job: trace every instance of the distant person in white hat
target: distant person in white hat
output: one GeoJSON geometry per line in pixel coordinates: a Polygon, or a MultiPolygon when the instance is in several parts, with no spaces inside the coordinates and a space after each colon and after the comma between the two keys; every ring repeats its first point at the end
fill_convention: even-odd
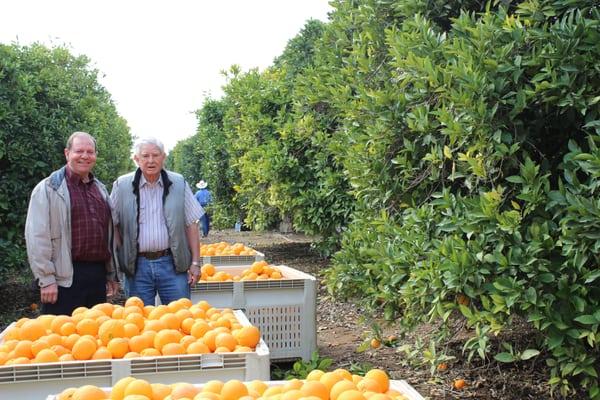
{"type": "Polygon", "coordinates": [[[212,202],[212,197],[210,192],[207,188],[208,185],[206,181],[201,180],[195,185],[199,190],[195,193],[195,197],[205,211],[205,212],[200,219],[202,230],[202,236],[204,237],[208,236],[209,231],[210,227],[210,218],[207,211],[206,211],[208,204],[212,202]]]}

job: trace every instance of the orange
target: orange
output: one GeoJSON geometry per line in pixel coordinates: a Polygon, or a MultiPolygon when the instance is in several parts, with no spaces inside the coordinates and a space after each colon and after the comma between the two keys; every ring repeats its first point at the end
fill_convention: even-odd
{"type": "Polygon", "coordinates": [[[140,330],[136,324],[132,323],[125,323],[124,327],[123,325],[124,331],[124,337],[129,338],[140,334],[140,330]]]}
{"type": "Polygon", "coordinates": [[[220,394],[218,394],[210,392],[200,392],[195,396],[193,400],[222,400],[220,394]]]}
{"type": "Polygon", "coordinates": [[[169,386],[164,384],[156,383],[152,383],[151,385],[153,393],[153,398],[152,396],[151,400],[163,400],[163,399],[171,394],[172,388],[169,386]]]}
{"type": "Polygon", "coordinates": [[[124,396],[133,395],[143,395],[151,399],[153,395],[152,387],[148,381],[141,379],[134,379],[133,381],[129,382],[125,388],[124,392],[124,396]]]}
{"type": "Polygon", "coordinates": [[[335,370],[332,372],[339,374],[344,379],[352,381],[352,374],[348,371],[347,370],[342,368],[339,368],[335,370]]]}
{"type": "Polygon", "coordinates": [[[154,339],[154,348],[162,352],[162,348],[169,343],[179,343],[183,335],[179,331],[171,329],[166,329],[158,332],[157,333],[154,339]]]}
{"type": "Polygon", "coordinates": [[[60,326],[59,331],[58,333],[63,336],[68,336],[74,333],[76,333],[76,326],[74,322],[66,322],[60,326]]]}
{"type": "Polygon", "coordinates": [[[313,370],[307,375],[306,380],[309,381],[315,380],[318,381],[324,373],[325,372],[317,369],[316,369],[314,370],[313,370]]]}
{"type": "Polygon", "coordinates": [[[104,322],[100,326],[98,330],[98,337],[105,346],[107,345],[109,341],[115,338],[120,338],[124,337],[125,333],[124,324],[126,323],[122,320],[117,320],[113,319],[104,322]]]}
{"type": "Polygon", "coordinates": [[[254,380],[252,381],[247,383],[246,386],[248,387],[249,391],[254,391],[261,395],[265,392],[268,387],[268,385],[264,382],[260,380],[254,380]]]}
{"type": "Polygon", "coordinates": [[[73,358],[77,360],[89,360],[95,352],[97,348],[97,343],[93,340],[86,337],[82,337],[77,340],[73,346],[72,351],[73,358]]]}
{"type": "Polygon", "coordinates": [[[380,393],[384,393],[388,391],[389,389],[389,377],[386,372],[380,369],[372,369],[365,374],[365,378],[370,378],[374,379],[379,383],[380,387],[380,393]]]}
{"type": "Polygon", "coordinates": [[[180,328],[181,321],[177,317],[174,313],[166,313],[159,318],[160,321],[164,322],[168,329],[174,329],[176,330],[180,328]]]}
{"type": "Polygon", "coordinates": [[[98,310],[104,313],[106,316],[111,317],[114,309],[114,305],[110,303],[99,303],[101,304],[97,304],[92,307],[92,310],[98,310]]]}
{"type": "Polygon", "coordinates": [[[224,383],[218,380],[210,380],[203,385],[202,392],[211,392],[216,394],[220,394],[224,385],[224,383]]]}
{"type": "Polygon", "coordinates": [[[222,388],[220,393],[223,399],[224,400],[237,400],[241,397],[248,395],[248,389],[241,381],[233,379],[235,380],[230,380],[225,383],[222,388]]]}
{"type": "Polygon", "coordinates": [[[73,393],[71,399],[74,400],[102,400],[108,398],[107,394],[101,389],[96,386],[92,385],[85,385],[76,389],[73,393]]]}
{"type": "Polygon", "coordinates": [[[14,354],[15,358],[18,357],[25,357],[28,359],[32,359],[33,357],[32,346],[33,342],[29,340],[20,340],[16,345],[14,349],[14,354]]]}
{"type": "Polygon", "coordinates": [[[113,310],[112,314],[112,318],[115,319],[124,319],[124,307],[119,305],[116,305],[113,310]]]}
{"type": "Polygon", "coordinates": [[[143,357],[151,357],[160,356],[162,355],[161,352],[154,348],[148,348],[143,350],[142,350],[140,354],[143,357]]]}
{"type": "Polygon", "coordinates": [[[250,348],[245,346],[239,346],[238,344],[234,350],[234,352],[253,352],[253,349],[250,348]]]}
{"type": "Polygon", "coordinates": [[[202,274],[206,274],[207,276],[211,276],[215,274],[216,270],[214,265],[209,263],[205,264],[201,267],[201,272],[202,274]]]}
{"type": "Polygon", "coordinates": [[[52,332],[59,334],[61,333],[61,328],[64,323],[71,322],[72,320],[73,319],[69,316],[63,315],[57,315],[52,321],[50,325],[50,328],[52,332]]]}
{"type": "Polygon", "coordinates": [[[124,396],[124,392],[128,384],[134,381],[136,379],[134,378],[129,376],[121,379],[115,384],[114,385],[111,391],[111,399],[116,400],[122,400],[124,396]]]}
{"type": "Polygon", "coordinates": [[[144,308],[144,304],[140,297],[135,296],[131,296],[133,297],[129,297],[125,302],[124,306],[127,307],[132,306],[136,306],[142,309],[144,308]]]}
{"type": "Polygon", "coordinates": [[[193,304],[191,300],[192,299],[187,298],[183,297],[185,298],[180,298],[180,299],[176,301],[181,304],[184,308],[190,308],[193,304]]]}
{"type": "Polygon", "coordinates": [[[152,346],[153,342],[153,340],[149,337],[145,335],[137,335],[130,338],[129,342],[129,346],[130,350],[136,352],[141,353],[143,350],[148,348],[152,346]]]}
{"type": "Polygon", "coordinates": [[[210,350],[203,341],[199,340],[197,341],[192,343],[187,346],[186,350],[187,354],[203,354],[210,353],[210,350]]]}
{"type": "Polygon", "coordinates": [[[164,355],[177,355],[186,354],[186,350],[185,348],[182,344],[178,343],[167,343],[162,347],[161,352],[164,355]]]}
{"type": "Polygon", "coordinates": [[[130,351],[129,346],[129,342],[127,338],[113,338],[108,342],[107,347],[108,351],[111,353],[113,358],[123,358],[124,355],[130,351]]]}
{"type": "Polygon", "coordinates": [[[303,397],[303,396],[300,390],[296,389],[290,389],[292,390],[284,391],[280,398],[282,400],[298,400],[303,397]]]}
{"type": "Polygon", "coordinates": [[[141,356],[140,353],[131,351],[127,353],[123,356],[124,359],[139,358],[141,356]]]}
{"type": "Polygon", "coordinates": [[[211,330],[207,332],[206,332],[204,336],[202,338],[205,343],[211,351],[215,351],[216,347],[215,339],[219,332],[215,330],[211,330]]]}
{"type": "Polygon", "coordinates": [[[201,300],[195,305],[197,306],[201,309],[206,313],[211,307],[211,305],[206,301],[205,300],[201,300]]]}
{"type": "Polygon", "coordinates": [[[329,391],[326,386],[322,383],[318,381],[306,381],[302,386],[300,390],[303,396],[314,396],[318,397],[322,400],[329,400],[329,391]]]}
{"type": "Polygon", "coordinates": [[[186,335],[190,335],[191,333],[191,329],[194,324],[197,321],[192,317],[188,317],[181,322],[181,329],[186,335]]]}
{"type": "MultiPolygon", "coordinates": [[[[394,399],[386,394],[378,393],[371,393],[373,394],[369,397],[367,398],[370,400],[392,400],[394,399]]],[[[365,392],[365,397],[367,397],[366,394],[365,392]]]]}
{"type": "Polygon", "coordinates": [[[205,321],[199,320],[201,321],[196,321],[192,326],[190,333],[193,336],[197,338],[201,338],[211,329],[209,325],[205,321]]]}
{"type": "Polygon", "coordinates": [[[269,397],[278,395],[282,393],[282,387],[280,386],[274,386],[266,389],[262,396],[263,398],[267,398],[269,397]]]}
{"type": "Polygon", "coordinates": [[[259,329],[255,326],[245,326],[241,328],[236,332],[236,338],[239,344],[245,346],[249,347],[254,348],[256,347],[260,340],[260,333],[259,329]]]}
{"type": "Polygon", "coordinates": [[[62,337],[65,339],[60,343],[69,350],[73,350],[72,349],[74,345],[81,336],[77,333],[73,333],[66,337],[62,337]]]}
{"type": "Polygon", "coordinates": [[[365,396],[359,391],[357,390],[348,390],[343,392],[338,396],[337,400],[366,400],[365,396]]]}
{"type": "Polygon", "coordinates": [[[331,390],[335,384],[343,379],[339,374],[332,372],[327,372],[323,374],[319,380],[322,383],[327,387],[330,392],[331,390]]]}
{"type": "Polygon", "coordinates": [[[153,320],[150,319],[145,321],[145,325],[143,329],[143,331],[149,331],[147,330],[158,332],[167,329],[167,328],[166,324],[162,321],[157,319],[153,320]]]}
{"type": "Polygon", "coordinates": [[[382,393],[383,391],[381,385],[379,381],[373,378],[367,377],[366,377],[360,381],[356,386],[360,391],[364,392],[369,391],[377,393],[382,393]]]}
{"type": "Polygon", "coordinates": [[[98,347],[98,348],[92,356],[91,359],[95,360],[102,359],[113,359],[112,354],[106,347],[102,346],[103,347],[98,347]]]}
{"type": "Polygon", "coordinates": [[[297,389],[299,390],[302,386],[303,384],[301,380],[297,379],[292,379],[287,381],[286,381],[284,385],[282,387],[282,392],[286,392],[292,390],[297,389]]]}
{"type": "Polygon", "coordinates": [[[46,335],[46,329],[43,323],[37,320],[29,320],[25,321],[21,327],[20,334],[22,339],[34,341],[45,335],[46,335]]]}
{"type": "Polygon", "coordinates": [[[99,326],[97,321],[93,319],[89,318],[85,318],[78,322],[76,326],[78,335],[89,335],[96,336],[98,333],[99,326]]]}
{"type": "Polygon", "coordinates": [[[59,355],[59,360],[62,362],[66,362],[75,361],[75,360],[71,353],[67,353],[60,356],[59,355]]]}
{"type": "Polygon", "coordinates": [[[123,312],[123,319],[125,319],[128,315],[133,314],[143,314],[143,308],[136,306],[135,306],[131,305],[133,306],[128,306],[124,307],[123,312]]]}
{"type": "Polygon", "coordinates": [[[185,308],[183,309],[181,309],[175,312],[176,317],[179,319],[180,324],[180,326],[182,322],[188,318],[192,318],[194,316],[193,315],[189,309],[185,308]]]}
{"type": "Polygon", "coordinates": [[[340,394],[348,390],[357,390],[357,389],[356,385],[352,382],[345,379],[342,379],[334,384],[330,391],[330,396],[331,400],[337,400],[340,394]]]}
{"type": "Polygon", "coordinates": [[[178,400],[184,398],[192,399],[201,391],[193,385],[188,383],[177,383],[173,385],[171,393],[171,398],[174,400],[178,400]]]}
{"type": "Polygon", "coordinates": [[[189,335],[185,335],[187,336],[182,337],[179,343],[185,348],[187,349],[188,346],[192,343],[196,342],[198,340],[193,336],[189,335]]]}
{"type": "Polygon", "coordinates": [[[72,316],[74,316],[85,312],[89,309],[87,307],[81,306],[79,307],[78,307],[72,312],[72,316]]]}
{"type": "Polygon", "coordinates": [[[46,341],[42,339],[38,339],[31,344],[31,349],[33,356],[37,356],[37,355],[41,350],[50,348],[50,344],[46,341]]]}
{"type": "Polygon", "coordinates": [[[83,313],[85,319],[86,318],[94,319],[107,316],[101,310],[97,309],[91,309],[83,313]]]}
{"type": "Polygon", "coordinates": [[[454,389],[458,390],[462,390],[466,385],[466,381],[463,379],[456,379],[453,381],[453,385],[454,389]]]}
{"type": "Polygon", "coordinates": [[[34,362],[39,363],[59,362],[59,358],[57,354],[52,350],[47,348],[48,349],[43,349],[38,352],[34,359],[34,362]]]}
{"type": "Polygon", "coordinates": [[[219,333],[215,338],[215,345],[218,349],[218,347],[223,347],[227,348],[230,352],[233,351],[238,343],[236,339],[229,333],[219,333]]]}
{"type": "Polygon", "coordinates": [[[163,305],[160,305],[156,307],[148,314],[148,319],[153,320],[158,319],[163,315],[169,312],[169,310],[167,306],[163,305]]]}
{"type": "Polygon", "coordinates": [[[70,353],[69,349],[68,349],[61,345],[54,345],[50,347],[59,357],[65,354],[70,353]]]}
{"type": "Polygon", "coordinates": [[[141,313],[130,313],[125,317],[125,321],[129,323],[135,324],[141,331],[144,327],[145,321],[144,315],[141,313]]]}

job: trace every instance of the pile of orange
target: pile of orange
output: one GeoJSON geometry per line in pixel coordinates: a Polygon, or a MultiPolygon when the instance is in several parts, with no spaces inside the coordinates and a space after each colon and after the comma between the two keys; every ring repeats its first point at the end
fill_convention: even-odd
{"type": "Polygon", "coordinates": [[[248,247],[241,243],[230,244],[226,242],[217,242],[219,243],[205,244],[201,244],[200,249],[200,256],[230,256],[251,255],[255,255],[256,251],[252,248],[248,247]]]}
{"type": "Polygon", "coordinates": [[[267,280],[271,279],[275,280],[282,279],[282,274],[279,268],[268,264],[265,260],[254,262],[250,267],[246,269],[240,274],[235,274],[235,275],[225,271],[217,271],[216,267],[212,264],[204,264],[201,268],[200,282],[221,281],[221,282],[234,281],[263,280],[267,280]]]}
{"type": "Polygon", "coordinates": [[[231,309],[218,310],[205,301],[201,301],[194,305],[190,300],[185,298],[171,302],[167,305],[147,306],[137,297],[129,297],[123,306],[106,303],[99,304],[89,309],[85,307],[78,308],[70,315],[42,315],[35,319],[22,318],[8,329],[0,346],[0,365],[58,362],[81,360],[123,358],[209,353],[252,352],[260,340],[260,332],[256,326],[242,326],[231,309]]]}
{"type": "Polygon", "coordinates": [[[338,369],[332,372],[325,372],[318,370],[314,370],[308,374],[306,380],[293,379],[282,384],[269,386],[266,382],[258,380],[245,383],[238,380],[230,380],[226,382],[215,380],[209,381],[200,387],[189,383],[179,383],[168,385],[156,383],[152,384],[144,380],[127,377],[122,379],[111,389],[110,393],[106,393],[99,388],[91,385],[66,389],[58,396],[58,400],[70,399],[74,400],[83,399],[89,400],[104,399],[129,400],[151,400],[156,399],[185,400],[250,400],[261,399],[284,400],[407,400],[406,396],[399,392],[389,388],[389,378],[386,372],[378,369],[373,369],[366,373],[364,377],[352,374],[344,369],[338,369]]]}

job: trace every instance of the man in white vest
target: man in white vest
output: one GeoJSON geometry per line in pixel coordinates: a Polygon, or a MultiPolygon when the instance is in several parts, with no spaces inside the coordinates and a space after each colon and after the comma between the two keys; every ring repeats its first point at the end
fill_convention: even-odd
{"type": "Polygon", "coordinates": [[[183,297],[190,298],[190,286],[197,282],[200,272],[198,220],[205,212],[194,197],[188,184],[180,174],[165,170],[163,166],[166,156],[163,143],[153,137],[137,141],[134,148],[134,159],[139,168],[134,172],[121,176],[114,182],[111,197],[114,208],[114,221],[121,238],[121,244],[117,252],[121,268],[127,278],[126,287],[128,296],[139,296],[148,305],[153,305],[157,292],[163,305],[183,297]]]}

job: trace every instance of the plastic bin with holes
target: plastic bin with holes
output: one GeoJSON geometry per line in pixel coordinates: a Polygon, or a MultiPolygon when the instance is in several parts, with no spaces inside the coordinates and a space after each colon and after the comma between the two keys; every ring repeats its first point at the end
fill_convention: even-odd
{"type": "MultiPolygon", "coordinates": [[[[271,360],[289,360],[301,358],[306,361],[310,360],[312,352],[316,350],[316,303],[317,281],[313,276],[286,266],[277,266],[284,278],[276,280],[257,280],[221,282],[199,282],[192,288],[191,298],[194,303],[204,299],[216,308],[225,308],[242,309],[250,322],[260,329],[262,337],[269,348],[271,360]]],[[[247,266],[218,267],[218,271],[223,271],[236,275],[240,274],[247,266]]]]}
{"type": "MultiPolygon", "coordinates": [[[[230,353],[145,357],[128,359],[97,360],[0,366],[0,399],[45,399],[50,393],[59,393],[66,388],[75,386],[92,385],[103,387],[111,387],[121,378],[129,376],[144,379],[152,383],[174,383],[183,381],[204,382],[215,379],[223,380],[234,379],[250,381],[255,379],[268,380],[270,376],[269,350],[262,338],[254,352],[244,353],[230,353]]],[[[246,326],[250,324],[242,311],[237,310],[233,312],[241,324],[246,326]]],[[[1,343],[8,328],[0,334],[1,343]]]]}
{"type": "MultiPolygon", "coordinates": [[[[410,384],[403,380],[390,380],[390,388],[399,392],[404,395],[407,400],[425,400],[410,384]]],[[[264,381],[269,387],[274,386],[279,386],[284,384],[288,381],[264,381]]],[[[48,396],[46,400],[57,400],[59,392],[48,396]]],[[[202,388],[203,384],[195,384],[193,385],[199,388],[202,388]]],[[[102,389],[107,392],[110,390],[108,387],[103,387],[102,389]]]]}
{"type": "Polygon", "coordinates": [[[264,260],[264,254],[260,252],[256,251],[254,255],[227,255],[217,256],[219,255],[211,256],[202,256],[202,264],[212,264],[215,266],[233,266],[250,265],[254,262],[264,260]]]}

